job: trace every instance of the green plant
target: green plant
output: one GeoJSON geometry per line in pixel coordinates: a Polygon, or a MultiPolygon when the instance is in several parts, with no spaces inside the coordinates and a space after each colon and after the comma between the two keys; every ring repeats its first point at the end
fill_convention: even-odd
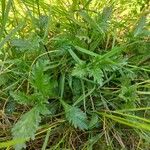
{"type": "MultiPolygon", "coordinates": [[[[7,149],[13,146],[16,150],[20,150],[26,147],[29,149],[79,149],[83,150],[102,149],[145,149],[149,148],[149,105],[150,85],[149,48],[150,44],[149,39],[149,21],[148,6],[146,1],[137,1],[133,0],[129,1],[109,1],[105,7],[106,1],[76,0],[61,1],[53,0],[51,3],[46,0],[41,1],[37,0],[33,1],[26,0],[24,1],[14,0],[2,1],[0,10],[2,13],[1,17],[0,44],[0,87],[2,90],[0,92],[0,107],[2,111],[0,115],[5,120],[1,122],[11,130],[13,141],[8,136],[6,140],[0,137],[0,148],[8,147],[7,149]]],[[[5,135],[4,130],[1,135],[5,135]]],[[[10,135],[9,130],[6,134],[10,135]]]]}

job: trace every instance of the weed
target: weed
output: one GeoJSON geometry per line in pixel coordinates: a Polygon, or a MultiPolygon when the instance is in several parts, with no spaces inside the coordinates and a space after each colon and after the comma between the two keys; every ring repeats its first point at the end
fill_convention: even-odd
{"type": "Polygon", "coordinates": [[[149,104],[150,86],[150,60],[149,50],[150,44],[150,35],[149,8],[148,1],[129,0],[125,1],[121,0],[117,1],[75,0],[63,0],[65,1],[54,0],[50,1],[46,0],[38,1],[20,0],[1,0],[0,39],[0,106],[1,110],[0,114],[1,118],[0,126],[2,129],[0,132],[0,148],[5,148],[9,149],[13,147],[17,150],[25,149],[32,149],[53,150],[57,149],[80,150],[105,149],[115,150],[119,149],[126,150],[149,149],[150,128],[149,113],[150,108],[149,104]]]}

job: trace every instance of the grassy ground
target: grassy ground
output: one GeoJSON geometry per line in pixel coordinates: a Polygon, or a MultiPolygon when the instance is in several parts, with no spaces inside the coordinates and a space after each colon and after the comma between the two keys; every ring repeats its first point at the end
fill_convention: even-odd
{"type": "Polygon", "coordinates": [[[104,0],[100,1],[96,0],[66,0],[62,1],[56,0],[0,0],[0,10],[1,14],[0,21],[0,130],[0,148],[10,150],[8,149],[22,150],[20,149],[39,150],[133,150],[148,150],[150,146],[150,104],[149,102],[150,92],[150,12],[149,0],[104,0]]]}

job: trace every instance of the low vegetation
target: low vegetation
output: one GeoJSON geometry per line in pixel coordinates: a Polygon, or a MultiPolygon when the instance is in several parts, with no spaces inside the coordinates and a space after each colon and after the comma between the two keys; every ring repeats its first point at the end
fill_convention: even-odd
{"type": "Polygon", "coordinates": [[[1,16],[0,21],[0,89],[0,148],[9,150],[10,149],[20,150],[24,149],[33,150],[125,150],[148,150],[150,146],[150,104],[149,102],[150,94],[150,16],[149,11],[150,9],[148,0],[87,0],[28,0],[1,0],[0,5],[1,16]]]}

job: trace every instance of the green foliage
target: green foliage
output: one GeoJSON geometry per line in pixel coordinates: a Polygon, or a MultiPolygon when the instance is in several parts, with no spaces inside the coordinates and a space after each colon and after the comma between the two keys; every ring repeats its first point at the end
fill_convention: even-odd
{"type": "Polygon", "coordinates": [[[61,102],[65,110],[66,119],[76,128],[78,127],[78,128],[82,130],[87,129],[88,129],[87,121],[87,117],[85,113],[78,108],[77,107],[68,105],[68,104],[61,100],[61,102]]]}
{"type": "Polygon", "coordinates": [[[28,149],[75,149],[83,150],[106,149],[141,149],[148,149],[150,144],[149,140],[150,136],[149,121],[150,114],[149,109],[150,72],[149,59],[150,36],[149,10],[148,1],[142,0],[128,0],[124,1],[120,0],[107,1],[85,0],[69,0],[65,1],[55,0],[38,0],[34,1],[26,0],[20,2],[16,0],[2,0],[0,3],[0,10],[1,14],[0,19],[0,95],[0,124],[3,128],[0,132],[0,141],[3,148],[11,149],[12,145],[17,150],[25,148],[28,149]],[[11,129],[12,136],[8,133],[11,129]],[[14,139],[11,142],[9,137],[14,139]],[[8,142],[3,141],[8,138],[8,142]],[[47,131],[46,138],[44,136],[47,131]]]}
{"type": "MultiPolygon", "coordinates": [[[[35,137],[36,130],[38,129],[39,123],[41,120],[40,113],[39,111],[36,107],[32,109],[21,117],[21,118],[15,125],[12,129],[12,133],[14,140],[21,139],[29,140],[29,138],[34,139],[35,137]]],[[[15,147],[16,150],[22,150],[20,149],[25,148],[25,144],[24,143],[22,144],[17,144],[15,147]]]]}
{"type": "Polygon", "coordinates": [[[40,38],[40,37],[32,35],[34,36],[32,37],[31,37],[28,39],[17,39],[17,38],[12,40],[11,43],[11,45],[19,51],[25,52],[23,51],[30,51],[28,50],[33,51],[35,51],[33,50],[38,51],[39,47],[40,47],[39,43],[41,39],[40,38]]]}
{"type": "Polygon", "coordinates": [[[28,97],[25,93],[21,92],[15,93],[11,92],[10,94],[16,102],[20,104],[29,105],[33,103],[33,99],[29,99],[29,95],[28,97]]]}
{"type": "Polygon", "coordinates": [[[50,74],[48,77],[48,74],[44,74],[45,71],[47,70],[49,62],[47,61],[39,61],[41,62],[37,62],[34,67],[32,73],[30,81],[35,90],[40,93],[44,96],[46,96],[50,95],[53,87],[52,86],[50,83],[50,82],[53,83],[50,80],[50,74]]]}
{"type": "Polygon", "coordinates": [[[142,34],[142,31],[145,26],[146,22],[146,16],[142,16],[138,22],[137,25],[134,30],[134,36],[138,36],[138,35],[142,34]]]}
{"type": "Polygon", "coordinates": [[[91,129],[95,127],[99,120],[98,115],[94,113],[93,115],[92,113],[91,119],[89,123],[88,128],[91,129]]]}
{"type": "MultiPolygon", "coordinates": [[[[90,62],[86,63],[87,62],[82,62],[78,64],[76,64],[76,65],[73,71],[72,70],[72,75],[75,76],[82,78],[89,76],[87,77],[93,77],[94,81],[101,85],[103,84],[104,72],[104,71],[107,72],[111,72],[121,69],[125,64],[126,66],[126,60],[124,59],[121,60],[121,58],[113,57],[110,58],[109,55],[104,56],[98,55],[100,56],[97,56],[91,59],[90,62]]],[[[113,51],[112,52],[113,54],[113,51]]],[[[110,55],[111,57],[111,54],[110,55]]]]}

